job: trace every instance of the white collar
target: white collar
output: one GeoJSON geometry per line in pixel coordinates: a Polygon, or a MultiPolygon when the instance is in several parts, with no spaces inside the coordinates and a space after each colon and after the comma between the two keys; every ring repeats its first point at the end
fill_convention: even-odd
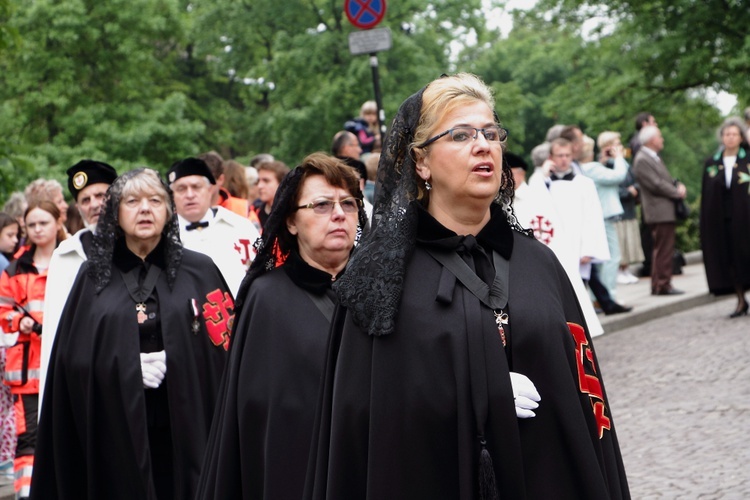
{"type": "Polygon", "coordinates": [[[659,159],[658,153],[657,153],[653,150],[650,148],[646,146],[641,146],[641,149],[653,157],[657,159],[659,159]]]}

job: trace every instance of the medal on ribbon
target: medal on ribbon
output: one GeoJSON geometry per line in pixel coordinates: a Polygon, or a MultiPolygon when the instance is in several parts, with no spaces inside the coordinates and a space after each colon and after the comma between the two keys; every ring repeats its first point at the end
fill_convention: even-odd
{"type": "Polygon", "coordinates": [[[137,320],[139,324],[143,324],[148,318],[147,314],[146,313],[146,307],[145,303],[140,302],[142,303],[137,303],[135,307],[137,314],[137,320]]]}

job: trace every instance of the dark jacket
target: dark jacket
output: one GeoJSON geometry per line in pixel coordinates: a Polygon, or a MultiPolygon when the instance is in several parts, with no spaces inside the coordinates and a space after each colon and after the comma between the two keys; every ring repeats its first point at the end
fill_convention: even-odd
{"type": "Polygon", "coordinates": [[[736,285],[746,289],[750,288],[750,214],[750,173],[748,167],[750,152],[744,147],[739,150],[736,163],[732,175],[730,187],[726,187],[723,157],[720,152],[705,161],[702,180],[700,223],[701,246],[703,253],[703,258],[709,289],[714,294],[734,293],[736,285]]]}
{"type": "Polygon", "coordinates": [[[596,357],[570,282],[553,253],[534,239],[511,230],[500,208],[476,239],[510,261],[507,346],[503,345],[492,313],[428,252],[426,248],[456,239],[457,251],[466,240],[421,215],[416,247],[408,263],[394,333],[377,336],[369,335],[353,323],[350,312],[340,306],[333,320],[316,434],[305,499],[425,499],[476,500],[479,496],[480,445],[477,426],[483,426],[500,498],[575,498],[579,499],[630,498],[610,411],[596,364],[596,357]],[[534,418],[521,420],[516,417],[509,370],[529,376],[542,397],[534,418]],[[487,415],[479,423],[477,415],[487,415]]]}
{"type": "Polygon", "coordinates": [[[661,160],[655,158],[641,148],[636,156],[631,170],[641,189],[640,193],[645,222],[649,224],[671,222],[676,222],[675,207],[675,200],[679,199],[678,189],[674,184],[674,180],[661,160]]]}
{"type": "MultiPolygon", "coordinates": [[[[91,261],[87,261],[80,270],[61,318],[52,354],[44,396],[45,404],[41,415],[31,491],[34,499],[156,499],[149,448],[145,396],[139,358],[140,349],[139,332],[134,303],[119,272],[113,271],[111,281],[97,294],[87,269],[91,261]]],[[[159,276],[155,287],[160,309],[163,345],[167,358],[167,373],[163,383],[167,388],[173,447],[174,498],[194,498],[221,377],[226,360],[233,309],[232,297],[218,269],[208,257],[185,249],[173,288],[169,287],[164,271],[159,276]]]]}

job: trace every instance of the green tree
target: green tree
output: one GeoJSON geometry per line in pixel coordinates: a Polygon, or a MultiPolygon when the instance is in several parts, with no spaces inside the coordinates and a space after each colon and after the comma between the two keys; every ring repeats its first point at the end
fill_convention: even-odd
{"type": "MultiPolygon", "coordinates": [[[[204,85],[223,90],[223,100],[231,105],[219,105],[212,90],[203,95],[191,94],[203,112],[216,118],[208,128],[204,145],[231,155],[247,156],[260,152],[270,152],[291,165],[313,150],[329,150],[331,138],[346,120],[357,114],[362,102],[373,98],[373,88],[368,56],[351,56],[346,38],[355,28],[348,23],[340,3],[310,0],[300,3],[283,4],[251,0],[241,1],[224,0],[211,4],[197,5],[190,14],[189,66],[193,72],[184,74],[185,85],[197,74],[205,77],[204,85]]],[[[382,94],[387,121],[406,97],[433,78],[452,70],[450,43],[458,36],[483,35],[484,27],[477,13],[481,7],[481,1],[458,2],[454,0],[435,1],[429,4],[411,0],[389,4],[385,22],[378,26],[392,29],[393,49],[378,54],[382,94]]]]}
{"type": "MultiPolygon", "coordinates": [[[[639,111],[648,111],[656,116],[666,140],[663,156],[672,173],[687,185],[690,203],[695,204],[700,191],[702,161],[717,148],[712,129],[720,122],[720,112],[707,101],[704,91],[698,89],[667,92],[648,85],[639,62],[624,46],[638,42],[640,35],[626,33],[620,30],[584,37],[582,23],[575,18],[552,16],[542,9],[516,12],[514,26],[509,37],[484,47],[470,67],[498,90],[498,111],[511,132],[509,148],[515,152],[527,153],[544,139],[547,128],[554,123],[578,124],[589,135],[595,138],[602,130],[620,131],[625,144],[634,131],[633,119],[639,111]]],[[[697,247],[697,224],[693,221],[681,229],[682,248],[692,249],[697,247]]]]}
{"type": "Polygon", "coordinates": [[[641,68],[645,87],[652,92],[667,94],[698,88],[722,89],[737,94],[742,102],[750,102],[750,83],[746,76],[750,69],[750,60],[747,56],[750,46],[750,34],[746,28],[750,23],[750,10],[745,0],[668,0],[541,0],[535,8],[541,11],[552,11],[560,18],[578,23],[598,14],[615,23],[616,31],[632,35],[633,39],[622,43],[622,50],[641,68]]]}
{"type": "MultiPolygon", "coordinates": [[[[188,104],[185,95],[170,88],[170,68],[176,58],[176,40],[180,33],[176,5],[168,0],[151,1],[147,0],[99,2],[84,0],[39,0],[18,5],[11,21],[23,38],[9,49],[2,61],[1,110],[2,136],[8,140],[11,157],[25,158],[38,165],[55,167],[52,176],[62,177],[64,168],[82,157],[95,157],[129,169],[142,163],[159,169],[192,147],[195,136],[202,132],[205,125],[185,117],[188,104]]],[[[18,185],[29,180],[19,176],[18,185]]]]}

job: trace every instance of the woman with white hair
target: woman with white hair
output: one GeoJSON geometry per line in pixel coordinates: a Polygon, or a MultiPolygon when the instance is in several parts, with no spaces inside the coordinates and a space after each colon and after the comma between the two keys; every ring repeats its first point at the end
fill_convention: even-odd
{"type": "Polygon", "coordinates": [[[233,318],[233,301],[225,281],[209,257],[184,248],[180,242],[178,221],[169,189],[152,169],[140,168],[123,174],[110,186],[88,259],[81,267],[60,320],[48,372],[31,488],[31,499],[80,498],[137,499],[193,498],[217,398],[219,382],[228,354],[230,329],[233,318]]]}
{"type": "Polygon", "coordinates": [[[700,226],[704,265],[710,292],[716,295],[735,293],[737,297],[737,305],[730,318],[747,315],[749,306],[744,292],[750,287],[750,237],[747,232],[750,225],[750,174],[748,170],[748,146],[744,139],[748,133],[745,124],[739,117],[728,117],[718,130],[719,150],[705,161],[702,183],[700,226]]]}

